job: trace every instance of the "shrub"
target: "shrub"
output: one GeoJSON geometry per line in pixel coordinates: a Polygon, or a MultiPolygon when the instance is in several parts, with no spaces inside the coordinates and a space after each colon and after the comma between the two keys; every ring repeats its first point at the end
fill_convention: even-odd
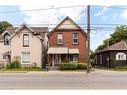
{"type": "Polygon", "coordinates": [[[11,63],[7,64],[7,69],[9,69],[20,68],[21,66],[20,62],[16,60],[17,61],[12,61],[11,63]]]}
{"type": "Polygon", "coordinates": [[[72,63],[63,63],[59,65],[59,69],[62,70],[71,70],[82,69],[86,69],[87,67],[87,65],[82,63],[70,62],[72,63]]]}
{"type": "Polygon", "coordinates": [[[69,63],[63,63],[59,65],[59,69],[62,70],[73,70],[77,69],[77,64],[69,63]]]}
{"type": "Polygon", "coordinates": [[[87,65],[82,63],[78,63],[77,65],[77,69],[86,69],[87,67],[87,65]]]}

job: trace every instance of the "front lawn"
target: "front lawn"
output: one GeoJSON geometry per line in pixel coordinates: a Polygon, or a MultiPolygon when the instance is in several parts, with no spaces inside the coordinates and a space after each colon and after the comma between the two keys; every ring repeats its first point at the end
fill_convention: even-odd
{"type": "Polygon", "coordinates": [[[111,69],[111,70],[118,71],[127,71],[127,65],[123,66],[119,66],[111,69]]]}
{"type": "Polygon", "coordinates": [[[11,69],[3,68],[4,69],[0,69],[0,71],[43,71],[43,69],[39,68],[15,68],[11,69]]]}

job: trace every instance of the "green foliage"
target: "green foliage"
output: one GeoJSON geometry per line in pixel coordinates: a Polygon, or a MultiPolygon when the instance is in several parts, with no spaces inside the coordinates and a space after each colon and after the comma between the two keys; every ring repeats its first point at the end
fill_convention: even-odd
{"type": "Polygon", "coordinates": [[[90,52],[90,59],[94,59],[95,57],[95,52],[91,51],[90,52]]]}
{"type": "Polygon", "coordinates": [[[127,65],[123,66],[120,66],[114,68],[116,69],[126,69],[127,71],[127,65]]]}
{"type": "Polygon", "coordinates": [[[78,64],[77,65],[77,69],[87,69],[87,65],[85,64],[80,63],[78,64]]]}
{"type": "Polygon", "coordinates": [[[110,35],[111,37],[103,41],[103,44],[99,46],[98,47],[96,50],[97,52],[97,50],[101,50],[105,48],[109,45],[109,46],[122,40],[127,40],[127,26],[125,25],[119,25],[121,26],[117,26],[114,33],[110,35]]]}
{"type": "Polygon", "coordinates": [[[69,63],[62,63],[59,65],[59,69],[62,70],[71,70],[82,69],[86,69],[86,64],[77,63],[73,62],[69,63]]]}
{"type": "Polygon", "coordinates": [[[4,21],[0,21],[0,34],[4,31],[7,29],[5,28],[12,27],[12,24],[8,23],[10,22],[4,21]]]}
{"type": "Polygon", "coordinates": [[[60,70],[73,70],[77,68],[77,64],[69,63],[63,63],[59,65],[60,70]]]}
{"type": "Polygon", "coordinates": [[[21,68],[21,65],[19,61],[15,60],[15,61],[10,62],[12,63],[7,64],[7,69],[12,69],[17,68],[21,68]]]}

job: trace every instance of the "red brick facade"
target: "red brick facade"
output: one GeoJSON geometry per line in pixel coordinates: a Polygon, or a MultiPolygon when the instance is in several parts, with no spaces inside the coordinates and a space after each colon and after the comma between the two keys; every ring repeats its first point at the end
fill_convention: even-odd
{"type": "MultiPolygon", "coordinates": [[[[49,48],[52,47],[63,47],[74,48],[78,48],[79,52],[78,57],[78,62],[82,63],[86,63],[87,61],[87,46],[86,48],[87,36],[85,31],[84,31],[80,28],[78,29],[55,29],[49,33],[48,37],[49,43],[49,48]],[[59,45],[58,43],[57,45],[57,35],[58,33],[62,33],[63,35],[63,44],[59,45]],[[77,33],[78,35],[78,44],[73,44],[73,33],[77,33]]],[[[48,58],[49,56],[48,61],[50,65],[51,63],[52,57],[49,55],[48,58]]],[[[68,60],[68,55],[65,55],[65,60],[68,60]]]]}

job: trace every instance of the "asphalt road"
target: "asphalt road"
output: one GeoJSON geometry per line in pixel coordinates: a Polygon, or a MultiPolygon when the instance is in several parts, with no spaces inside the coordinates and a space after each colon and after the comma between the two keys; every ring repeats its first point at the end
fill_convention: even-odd
{"type": "Polygon", "coordinates": [[[96,70],[90,73],[91,74],[86,74],[86,72],[61,72],[57,71],[37,73],[36,72],[34,73],[0,73],[0,89],[5,89],[9,90],[14,89],[20,89],[24,90],[31,89],[39,90],[44,89],[52,89],[59,90],[63,89],[67,90],[72,89],[82,90],[87,89],[85,90],[94,89],[101,90],[101,89],[105,90],[116,89],[122,90],[127,89],[127,72],[117,72],[101,70],[96,70]]]}

